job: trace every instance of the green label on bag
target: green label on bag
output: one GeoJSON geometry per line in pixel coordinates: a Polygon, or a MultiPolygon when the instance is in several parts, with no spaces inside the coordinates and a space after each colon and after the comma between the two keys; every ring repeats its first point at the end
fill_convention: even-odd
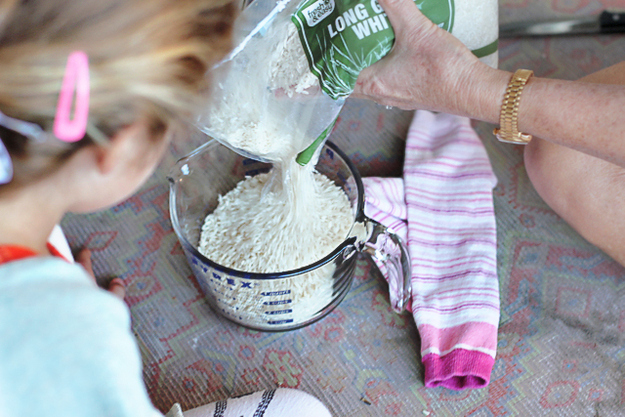
{"type": "MultiPolygon", "coordinates": [[[[394,34],[386,15],[376,0],[305,0],[293,15],[292,20],[297,27],[312,73],[316,75],[325,93],[335,100],[347,96],[352,93],[360,71],[378,61],[391,50],[394,40],[394,34]]],[[[446,31],[452,31],[454,18],[454,0],[416,0],[415,2],[421,11],[431,20],[446,31]]]]}

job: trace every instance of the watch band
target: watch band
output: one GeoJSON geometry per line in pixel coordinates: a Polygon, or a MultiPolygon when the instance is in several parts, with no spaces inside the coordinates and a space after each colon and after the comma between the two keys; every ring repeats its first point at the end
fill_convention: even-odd
{"type": "Polygon", "coordinates": [[[518,69],[511,78],[508,84],[504,97],[501,109],[500,118],[500,127],[493,132],[497,139],[503,142],[517,144],[528,144],[532,138],[531,135],[519,132],[518,127],[518,110],[522,91],[529,79],[533,75],[533,71],[524,69],[518,69]]]}

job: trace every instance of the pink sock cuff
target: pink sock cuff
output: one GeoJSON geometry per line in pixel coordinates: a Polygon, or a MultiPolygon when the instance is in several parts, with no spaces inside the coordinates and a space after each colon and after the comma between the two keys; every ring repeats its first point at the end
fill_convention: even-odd
{"type": "Polygon", "coordinates": [[[495,360],[490,355],[477,351],[471,351],[463,349],[456,349],[442,357],[436,354],[431,353],[424,356],[422,360],[425,368],[425,386],[429,388],[440,386],[454,390],[475,389],[486,387],[490,381],[490,377],[495,360]]]}

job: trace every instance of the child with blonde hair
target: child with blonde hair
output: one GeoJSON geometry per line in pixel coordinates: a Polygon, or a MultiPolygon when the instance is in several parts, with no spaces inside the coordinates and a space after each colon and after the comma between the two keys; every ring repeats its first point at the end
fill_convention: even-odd
{"type": "MultiPolygon", "coordinates": [[[[16,416],[161,416],[151,403],[142,380],[140,355],[130,330],[129,312],[122,300],[124,293],[122,280],[113,280],[109,293],[97,288],[91,270],[89,252],[81,252],[76,263],[67,252],[47,242],[56,225],[67,212],[90,212],[111,206],[133,193],[153,171],[171,138],[190,124],[209,87],[205,72],[230,49],[230,30],[236,10],[228,0],[0,0],[0,406],[4,414],[16,416]]],[[[300,391],[278,389],[211,404],[183,413],[187,416],[329,416],[327,409],[316,399],[300,391]]],[[[177,404],[168,415],[184,415],[177,404]]]]}

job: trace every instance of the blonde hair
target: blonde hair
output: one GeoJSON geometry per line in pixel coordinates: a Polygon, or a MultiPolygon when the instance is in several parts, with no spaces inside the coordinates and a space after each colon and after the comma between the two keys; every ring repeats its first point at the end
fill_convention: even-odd
{"type": "MultiPolygon", "coordinates": [[[[183,119],[189,120],[201,105],[209,86],[205,72],[230,49],[230,32],[236,9],[229,0],[0,0],[0,111],[10,116],[40,124],[45,130],[51,130],[68,54],[75,50],[85,51],[89,58],[91,88],[90,93],[89,122],[109,136],[143,116],[150,120],[155,131],[161,131],[173,121],[183,119]]],[[[28,141],[20,135],[2,128],[0,136],[12,155],[18,179],[22,170],[19,165],[27,163],[32,155],[28,141]]],[[[54,160],[88,141],[84,139],[79,144],[54,152],[54,160]]]]}

